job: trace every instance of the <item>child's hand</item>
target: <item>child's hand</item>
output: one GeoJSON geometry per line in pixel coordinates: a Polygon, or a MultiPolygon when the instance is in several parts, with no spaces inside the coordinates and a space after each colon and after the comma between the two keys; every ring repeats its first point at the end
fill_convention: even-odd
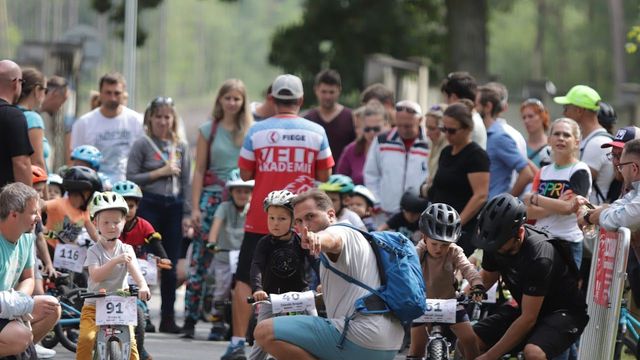
{"type": "Polygon", "coordinates": [[[150,296],[150,291],[147,285],[145,283],[145,285],[141,287],[138,291],[138,296],[140,300],[146,301],[150,300],[151,294],[150,296]]]}
{"type": "Polygon", "coordinates": [[[172,268],[172,264],[170,259],[162,258],[164,259],[159,259],[159,261],[157,263],[158,268],[162,269],[163,270],[169,270],[172,268]]]}
{"type": "Polygon", "coordinates": [[[132,261],[133,257],[128,253],[124,253],[120,255],[114,258],[113,257],[113,261],[116,261],[117,264],[128,263],[129,263],[132,261]]]}
{"type": "Polygon", "coordinates": [[[264,291],[260,290],[253,293],[253,295],[252,295],[255,301],[263,301],[268,299],[269,298],[267,293],[264,291]]]}

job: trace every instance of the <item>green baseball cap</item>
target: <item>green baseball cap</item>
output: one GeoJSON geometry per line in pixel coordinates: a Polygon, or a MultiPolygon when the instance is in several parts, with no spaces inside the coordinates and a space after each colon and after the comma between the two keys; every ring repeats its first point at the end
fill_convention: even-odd
{"type": "Polygon", "coordinates": [[[555,97],[554,100],[557,103],[563,105],[570,104],[582,108],[595,111],[599,110],[599,103],[601,99],[599,95],[595,90],[590,87],[583,85],[577,85],[572,87],[569,91],[565,96],[555,97]]]}

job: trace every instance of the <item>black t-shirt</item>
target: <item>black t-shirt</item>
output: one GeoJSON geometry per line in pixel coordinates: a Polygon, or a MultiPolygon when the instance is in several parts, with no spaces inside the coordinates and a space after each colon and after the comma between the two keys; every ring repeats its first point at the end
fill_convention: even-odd
{"type": "Polygon", "coordinates": [[[24,155],[30,156],[33,152],[28,136],[28,130],[26,118],[21,110],[16,107],[9,104],[4,100],[0,98],[0,187],[15,181],[13,170],[12,158],[24,155]]]}
{"type": "Polygon", "coordinates": [[[523,295],[536,296],[545,296],[540,312],[542,316],[558,310],[564,310],[576,314],[586,314],[587,305],[578,287],[578,274],[569,267],[567,261],[572,261],[570,255],[562,256],[560,252],[549,240],[554,239],[549,233],[535,228],[525,224],[525,238],[519,252],[513,256],[505,256],[495,253],[484,253],[482,266],[487,271],[500,273],[504,282],[518,303],[521,304],[523,295]]]}
{"type": "Polygon", "coordinates": [[[413,223],[408,222],[403,215],[401,211],[400,213],[397,213],[387,220],[386,224],[387,224],[390,230],[398,232],[404,235],[409,239],[410,239],[416,244],[419,239],[416,239],[415,233],[419,231],[419,222],[417,221],[413,223]]]}
{"type": "MultiPolygon", "coordinates": [[[[468,202],[473,195],[473,191],[467,174],[485,172],[489,173],[489,159],[487,153],[476,142],[472,142],[465,146],[457,155],[452,155],[452,146],[450,145],[444,148],[441,153],[438,164],[438,168],[431,187],[428,192],[428,200],[432,203],[444,203],[448,204],[461,213],[468,202]]],[[[476,221],[475,216],[462,228],[467,232],[472,231],[475,226],[476,221]]]]}
{"type": "Polygon", "coordinates": [[[301,248],[301,243],[300,238],[295,232],[289,241],[276,240],[270,235],[266,235],[260,239],[256,247],[254,254],[250,272],[252,291],[262,290],[270,294],[279,294],[294,291],[298,292],[308,290],[308,282],[306,278],[305,270],[308,264],[313,264],[315,261],[308,251],[301,248]]]}

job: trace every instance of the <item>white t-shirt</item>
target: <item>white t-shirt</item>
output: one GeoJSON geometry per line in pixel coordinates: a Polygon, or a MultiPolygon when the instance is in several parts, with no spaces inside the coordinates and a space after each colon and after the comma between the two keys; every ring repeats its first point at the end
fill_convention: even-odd
{"type": "Polygon", "coordinates": [[[111,179],[112,183],[126,179],[126,169],[129,152],[134,142],[143,135],[142,115],[124,106],[122,111],[117,117],[109,118],[102,115],[99,107],[93,110],[79,118],[73,125],[71,139],[72,148],[82,145],[93,145],[102,152],[102,160],[100,170],[111,179]]]}
{"type": "MultiPolygon", "coordinates": [[[[340,226],[330,226],[326,231],[343,239],[342,249],[337,261],[331,265],[340,271],[374,288],[380,287],[380,278],[375,255],[371,246],[363,236],[355,230],[340,226]]],[[[389,313],[382,315],[358,315],[350,322],[346,337],[351,341],[365,348],[377,350],[396,350],[400,349],[404,335],[403,329],[398,319],[389,313]]],[[[355,301],[359,298],[368,294],[367,290],[356,285],[348,282],[323,266],[320,266],[320,277],[323,290],[323,296],[327,311],[327,317],[339,331],[343,331],[345,317],[353,314],[355,301]]]]}
{"type": "MultiPolygon", "coordinates": [[[[597,184],[604,197],[606,197],[611,183],[614,179],[614,171],[613,164],[606,158],[606,154],[611,150],[607,148],[602,149],[601,145],[612,141],[605,129],[601,128],[594,131],[583,139],[580,144],[580,160],[584,162],[591,168],[598,172],[597,178],[594,183],[597,184]]],[[[589,198],[590,202],[595,205],[601,204],[602,200],[597,194],[594,187],[589,198]]]]}
{"type": "Polygon", "coordinates": [[[482,118],[478,112],[474,110],[472,116],[472,118],[474,123],[474,127],[471,136],[473,141],[477,143],[482,149],[486,150],[487,142],[487,133],[486,128],[482,119],[482,118]]]}
{"type": "MultiPolygon", "coordinates": [[[[532,189],[538,193],[546,197],[557,199],[561,197],[566,191],[570,190],[579,195],[587,195],[592,185],[590,171],[588,165],[581,161],[579,161],[570,166],[559,168],[552,164],[542,167],[540,171],[540,181],[538,189],[532,189]]],[[[576,215],[572,213],[567,215],[557,214],[553,214],[537,220],[536,227],[547,230],[552,234],[565,240],[571,242],[579,242],[583,240],[583,233],[578,226],[576,215]]]]}

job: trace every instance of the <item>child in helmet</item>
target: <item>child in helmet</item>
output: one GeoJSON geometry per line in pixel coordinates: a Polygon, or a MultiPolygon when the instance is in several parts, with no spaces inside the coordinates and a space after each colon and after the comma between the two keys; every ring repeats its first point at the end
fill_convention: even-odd
{"type": "MultiPolygon", "coordinates": [[[[43,220],[38,220],[35,227],[34,232],[36,236],[36,240],[34,243],[38,266],[34,270],[34,275],[35,281],[33,295],[40,295],[44,294],[43,281],[43,273],[54,275],[56,270],[53,267],[51,257],[48,251],[46,241],[44,237],[43,220]]],[[[44,198],[48,176],[45,170],[32,164],[32,186],[38,193],[41,199],[44,198]]]]}
{"type": "MultiPolygon", "coordinates": [[[[436,203],[429,206],[419,217],[419,226],[421,234],[421,239],[416,248],[421,264],[426,293],[429,298],[438,299],[451,299],[456,297],[455,279],[455,272],[460,271],[462,275],[471,285],[471,291],[474,301],[481,301],[484,290],[481,277],[476,269],[467,259],[462,248],[455,244],[461,235],[461,222],[460,217],[456,210],[448,204],[436,203]]],[[[475,359],[479,354],[473,330],[467,314],[461,305],[456,311],[456,324],[452,324],[450,327],[457,337],[465,359],[475,359]]],[[[411,333],[411,344],[407,359],[423,359],[428,336],[426,330],[426,324],[413,322],[411,333]]]]}
{"type": "Polygon", "coordinates": [[[385,224],[380,225],[378,229],[379,231],[390,230],[398,232],[404,235],[415,243],[416,245],[422,236],[419,230],[418,223],[421,214],[427,207],[428,201],[409,191],[406,191],[403,195],[400,201],[401,212],[395,214],[388,219],[385,224]]]}
{"type": "MultiPolygon", "coordinates": [[[[305,269],[312,265],[318,274],[316,262],[313,256],[307,250],[302,249],[299,235],[293,231],[293,210],[292,201],[296,195],[286,190],[280,190],[269,193],[265,199],[263,207],[267,213],[267,217],[269,234],[259,240],[254,255],[250,273],[253,296],[256,301],[267,300],[270,294],[279,294],[293,291],[297,292],[309,290],[305,269]]],[[[261,304],[258,311],[258,322],[273,317],[270,304],[261,304]]],[[[255,343],[249,357],[250,360],[266,359],[267,354],[255,343]]]]}
{"type": "Polygon", "coordinates": [[[63,180],[61,176],[55,173],[52,173],[48,175],[47,185],[48,183],[48,199],[50,200],[57,199],[61,198],[64,194],[63,184],[63,180]]]}
{"type": "Polygon", "coordinates": [[[147,253],[151,253],[159,258],[158,266],[171,268],[171,262],[161,242],[162,237],[147,220],[136,215],[139,202],[143,195],[141,190],[138,185],[128,180],[118,182],[113,185],[112,191],[121,195],[125,200],[129,209],[126,215],[124,228],[120,238],[124,243],[132,246],[136,254],[137,258],[146,259],[147,253]]]}
{"type": "MultiPolygon", "coordinates": [[[[91,200],[89,208],[91,218],[99,233],[99,240],[92,246],[88,250],[85,266],[89,271],[88,291],[96,292],[103,288],[108,292],[116,291],[125,287],[127,275],[130,274],[139,288],[139,298],[145,301],[150,299],[150,291],[137,263],[133,248],[119,240],[125,221],[125,217],[129,210],[126,202],[122,196],[113,192],[97,192],[91,200]]],[[[82,309],[76,355],[76,359],[91,359],[98,328],[95,323],[96,303],[96,298],[86,298],[82,309]]],[[[139,359],[136,341],[131,330],[131,354],[130,359],[139,359]]]]}
{"type": "Polygon", "coordinates": [[[228,329],[224,317],[224,310],[220,305],[230,298],[232,279],[235,269],[231,269],[230,258],[230,252],[239,253],[244,234],[244,226],[254,184],[254,180],[247,181],[241,180],[239,169],[234,169],[230,174],[225,186],[230,196],[230,200],[221,203],[215,213],[208,240],[208,247],[216,249],[208,272],[214,275],[215,281],[215,288],[213,292],[213,304],[210,319],[213,324],[209,336],[209,340],[220,341],[224,340],[227,335],[228,329]]]}
{"type": "MultiPolygon", "coordinates": [[[[136,215],[138,204],[143,195],[138,185],[130,181],[126,180],[118,182],[113,185],[113,191],[123,197],[128,207],[128,211],[125,217],[125,224],[122,232],[119,238],[123,243],[133,247],[136,257],[140,259],[147,259],[147,252],[153,254],[159,258],[158,267],[162,269],[171,269],[171,263],[161,242],[162,237],[153,227],[148,221],[136,215]]],[[[155,328],[148,318],[148,313],[144,313],[144,309],[138,306],[138,311],[143,311],[142,317],[146,319],[146,323],[137,325],[135,329],[135,334],[138,347],[138,351],[142,360],[151,358],[144,347],[144,340],[145,332],[155,332],[155,328]]]]}
{"type": "Polygon", "coordinates": [[[52,249],[60,242],[70,244],[79,243],[84,246],[87,235],[95,242],[98,238],[97,231],[91,222],[87,207],[94,192],[102,190],[102,185],[95,170],[82,166],[73,166],[64,171],[63,186],[67,192],[68,196],[46,201],[41,212],[46,213],[45,232],[47,242],[52,249]]]}
{"type": "Polygon", "coordinates": [[[99,171],[102,159],[102,155],[99,149],[91,145],[80,145],[73,149],[70,157],[74,166],[86,166],[96,171],[102,183],[103,188],[106,192],[112,189],[112,185],[110,179],[104,174],[99,171]]]}
{"type": "Polygon", "coordinates": [[[376,230],[376,226],[375,221],[372,216],[374,211],[374,207],[377,201],[375,197],[371,191],[363,185],[356,185],[353,190],[349,204],[349,209],[359,216],[365,225],[367,231],[372,231],[376,230]]]}
{"type": "Polygon", "coordinates": [[[338,222],[347,222],[356,227],[362,230],[366,230],[366,227],[361,219],[358,215],[348,208],[350,197],[354,188],[354,184],[352,180],[349,176],[339,174],[335,174],[330,176],[328,181],[319,185],[318,188],[326,193],[331,198],[338,222]]]}

